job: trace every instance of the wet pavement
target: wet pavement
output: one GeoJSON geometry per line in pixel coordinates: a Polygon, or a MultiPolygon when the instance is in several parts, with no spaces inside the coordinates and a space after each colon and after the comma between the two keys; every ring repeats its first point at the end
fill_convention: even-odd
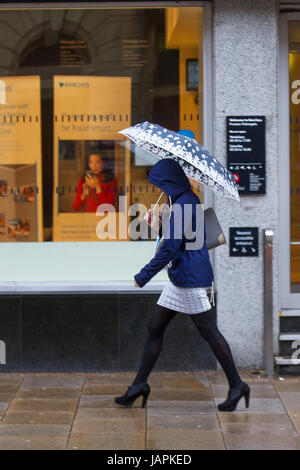
{"type": "Polygon", "coordinates": [[[234,413],[218,412],[216,405],[225,399],[228,391],[225,375],[220,371],[199,372],[152,372],[149,381],[151,392],[145,409],[141,408],[142,397],[138,398],[131,408],[124,408],[114,404],[114,397],[125,393],[134,378],[135,373],[39,374],[0,374],[0,449],[41,449],[54,450],[58,449],[141,450],[222,450],[265,449],[300,450],[300,377],[276,377],[272,379],[246,371],[240,371],[242,378],[251,386],[250,407],[246,410],[243,398],[234,413]]]}

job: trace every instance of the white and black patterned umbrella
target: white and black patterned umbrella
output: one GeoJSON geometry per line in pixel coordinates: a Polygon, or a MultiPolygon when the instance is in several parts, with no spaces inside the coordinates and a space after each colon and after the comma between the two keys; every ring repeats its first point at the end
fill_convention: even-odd
{"type": "Polygon", "coordinates": [[[226,197],[240,201],[240,199],[235,181],[232,173],[228,170],[214,157],[194,139],[167,129],[159,125],[150,123],[146,121],[124,129],[118,132],[133,140],[137,146],[153,155],[159,159],[168,158],[172,158],[180,164],[187,176],[210,187],[215,193],[220,193],[226,197]]]}

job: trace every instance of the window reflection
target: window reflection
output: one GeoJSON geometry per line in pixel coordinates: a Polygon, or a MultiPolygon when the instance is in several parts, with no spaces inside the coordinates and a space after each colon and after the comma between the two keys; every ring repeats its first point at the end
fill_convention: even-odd
{"type": "Polygon", "coordinates": [[[300,113],[299,108],[300,104],[299,95],[299,84],[298,82],[300,74],[300,27],[298,21],[293,21],[289,23],[289,50],[290,84],[290,238],[290,246],[291,292],[300,292],[300,196],[299,192],[300,182],[300,128],[299,123],[300,113]]]}
{"type": "MultiPolygon", "coordinates": [[[[196,139],[203,143],[202,26],[202,7],[180,7],[174,8],[159,8],[32,10],[0,10],[0,21],[3,26],[0,30],[0,126],[3,138],[0,144],[0,241],[99,241],[94,229],[99,219],[94,212],[100,203],[110,203],[118,213],[120,195],[127,196],[126,208],[136,203],[150,207],[158,198],[160,191],[149,184],[147,177],[153,163],[135,149],[134,143],[124,141],[118,130],[143,121],[155,122],[171,130],[188,129],[194,133],[196,139]],[[32,175],[17,181],[21,192],[9,191],[16,186],[8,165],[19,165],[18,174],[31,168],[32,175]]],[[[202,186],[191,181],[193,188],[204,203],[202,186]]],[[[131,222],[127,212],[124,219],[131,222]]]]}

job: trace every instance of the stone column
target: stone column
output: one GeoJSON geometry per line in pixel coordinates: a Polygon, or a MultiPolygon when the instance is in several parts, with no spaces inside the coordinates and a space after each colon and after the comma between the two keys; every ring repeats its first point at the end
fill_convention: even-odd
{"type": "Polygon", "coordinates": [[[274,346],[277,346],[279,301],[279,284],[278,275],[279,263],[278,240],[279,218],[279,201],[278,146],[277,142],[278,130],[278,83],[277,74],[278,52],[278,9],[276,0],[215,0],[213,6],[213,63],[214,117],[214,155],[226,166],[226,115],[266,115],[266,195],[241,196],[241,203],[215,195],[214,206],[222,227],[228,239],[227,245],[215,249],[215,280],[218,297],[217,314],[219,327],[231,345],[233,354],[238,366],[248,368],[261,368],[263,357],[263,228],[274,229],[273,286],[274,346]],[[259,257],[229,257],[229,227],[257,226],[259,230],[259,257]]]}

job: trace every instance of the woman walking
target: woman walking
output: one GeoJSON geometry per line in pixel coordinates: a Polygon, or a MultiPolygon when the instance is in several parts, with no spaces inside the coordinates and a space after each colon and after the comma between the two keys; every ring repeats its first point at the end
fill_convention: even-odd
{"type": "Polygon", "coordinates": [[[188,314],[199,332],[209,344],[216,358],[220,364],[228,380],[229,388],[227,400],[217,406],[220,411],[234,411],[240,399],[244,396],[247,409],[249,405],[250,389],[248,385],[242,381],[235,366],[229,345],[217,327],[207,295],[206,288],[212,285],[214,278],[206,244],[206,232],[204,226],[204,243],[201,249],[186,249],[186,243],[194,240],[186,240],[184,232],[184,206],[189,204],[192,208],[192,230],[195,234],[196,224],[196,206],[201,202],[192,189],[188,179],[180,165],[174,159],[166,158],[157,162],[152,168],[148,177],[149,182],[161,189],[171,200],[172,206],[175,202],[182,208],[181,237],[178,236],[178,227],[175,223],[174,211],[172,211],[167,234],[154,258],[134,277],[135,286],[141,288],[162,269],[169,263],[168,275],[169,279],[160,296],[148,324],[148,335],[145,345],[142,360],[136,376],[132,384],[124,395],[114,399],[117,404],[130,407],[139,396],[143,396],[142,406],[145,407],[150,391],[150,387],[147,380],[159,356],[162,346],[165,329],[178,312],[188,314]]]}

